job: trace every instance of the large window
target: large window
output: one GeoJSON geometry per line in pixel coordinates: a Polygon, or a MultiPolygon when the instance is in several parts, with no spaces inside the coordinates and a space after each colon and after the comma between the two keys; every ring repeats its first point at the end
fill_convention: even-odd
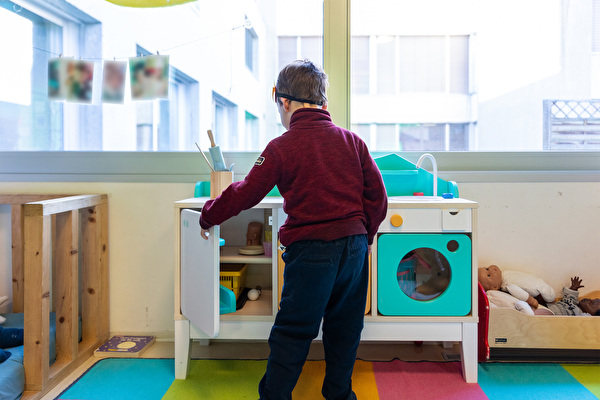
{"type": "Polygon", "coordinates": [[[504,151],[571,150],[594,150],[600,148],[600,122],[597,101],[590,101],[600,96],[600,66],[598,50],[599,0],[568,2],[557,0],[511,0],[500,2],[493,0],[429,0],[416,2],[408,0],[351,0],[352,55],[352,106],[351,121],[353,128],[364,132],[369,125],[370,142],[374,150],[504,151]],[[571,112],[566,122],[545,109],[544,104],[549,101],[556,105],[566,103],[585,112],[571,112]]]}
{"type": "MultiPolygon", "coordinates": [[[[23,0],[18,2],[0,1],[0,51],[8,56],[0,65],[0,150],[173,151],[196,151],[195,142],[206,150],[210,144],[205,131],[212,130],[218,144],[225,150],[261,150],[269,140],[283,131],[276,108],[270,98],[270,93],[280,65],[302,57],[309,57],[322,65],[322,40],[323,0],[311,0],[298,4],[282,1],[257,2],[241,0],[229,2],[193,2],[178,6],[151,9],[120,7],[103,0],[23,0]],[[103,102],[101,95],[105,61],[128,61],[131,57],[158,55],[169,57],[168,94],[158,98],[139,100],[132,97],[130,68],[126,69],[124,101],[120,103],[103,102]],[[49,59],[60,58],[93,62],[92,100],[85,104],[70,100],[49,100],[49,59]],[[302,15],[302,23],[280,24],[283,18],[291,19],[302,15]],[[284,37],[292,38],[294,46],[287,49],[284,37]]],[[[143,73],[147,78],[155,73],[147,67],[143,73]]]]}
{"type": "Polygon", "coordinates": [[[0,150],[61,150],[65,147],[62,135],[64,128],[64,107],[62,103],[47,101],[47,93],[48,61],[52,54],[60,54],[63,50],[63,31],[62,27],[10,1],[0,1],[0,50],[3,56],[0,66],[0,150]]]}
{"type": "Polygon", "coordinates": [[[353,0],[257,1],[237,0],[224,2],[194,1],[183,5],[152,9],[120,7],[104,0],[0,0],[0,52],[9,55],[0,65],[0,151],[33,150],[148,151],[196,151],[195,142],[205,149],[209,146],[206,130],[211,129],[224,151],[256,151],[284,130],[269,95],[279,69],[294,59],[309,58],[324,66],[334,84],[329,93],[334,121],[347,125],[363,137],[372,151],[492,151],[591,150],[600,149],[600,122],[596,112],[571,113],[565,122],[550,104],[596,104],[600,94],[600,0],[563,1],[559,0],[353,0]],[[100,96],[104,60],[127,60],[131,57],[157,54],[169,56],[168,97],[151,100],[132,100],[128,74],[123,104],[104,104],[100,96]],[[59,56],[94,62],[92,104],[49,100],[48,61],[59,56]],[[326,41],[332,50],[351,46],[349,66],[324,54],[326,41]],[[343,13],[347,3],[350,10],[349,32],[329,28],[343,13]],[[344,103],[350,119],[340,121],[334,111],[344,103]],[[341,90],[338,77],[348,73],[348,87],[341,90]],[[328,20],[325,11],[335,7],[334,16],[328,20]]]}

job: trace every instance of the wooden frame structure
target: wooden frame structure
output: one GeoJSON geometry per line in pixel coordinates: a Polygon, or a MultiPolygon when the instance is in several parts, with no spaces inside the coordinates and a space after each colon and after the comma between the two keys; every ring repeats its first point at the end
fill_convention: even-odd
{"type": "Polygon", "coordinates": [[[93,354],[94,350],[107,340],[109,331],[108,308],[108,204],[107,195],[18,195],[0,194],[0,204],[10,204],[12,229],[13,312],[24,312],[24,352],[25,386],[24,399],[36,399],[41,397],[93,354]],[[53,365],[49,366],[49,318],[51,309],[56,313],[56,360],[53,365]],[[79,316],[81,316],[81,342],[79,327],[79,316]]]}

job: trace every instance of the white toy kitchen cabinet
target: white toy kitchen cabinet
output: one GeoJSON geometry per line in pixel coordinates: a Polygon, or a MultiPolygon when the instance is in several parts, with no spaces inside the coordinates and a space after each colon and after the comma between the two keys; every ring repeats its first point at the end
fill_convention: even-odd
{"type": "MultiPolygon", "coordinates": [[[[477,382],[477,295],[476,220],[477,202],[461,199],[402,197],[390,197],[387,216],[380,227],[372,248],[370,293],[362,339],[366,341],[425,341],[460,342],[464,380],[470,383],[477,382]]],[[[208,242],[200,237],[199,212],[208,198],[200,197],[175,202],[175,374],[177,379],[185,379],[188,371],[191,339],[267,340],[278,308],[278,295],[282,285],[277,234],[286,217],[283,211],[283,200],[278,197],[267,197],[255,207],[211,229],[208,242]],[[247,269],[245,287],[262,286],[262,295],[257,301],[248,301],[243,308],[233,313],[220,315],[220,267],[225,264],[245,264],[247,269]],[[246,245],[246,228],[251,221],[270,222],[272,231],[272,256],[239,255],[238,248],[246,245]],[[222,248],[219,243],[219,238],[226,240],[222,248]]]]}

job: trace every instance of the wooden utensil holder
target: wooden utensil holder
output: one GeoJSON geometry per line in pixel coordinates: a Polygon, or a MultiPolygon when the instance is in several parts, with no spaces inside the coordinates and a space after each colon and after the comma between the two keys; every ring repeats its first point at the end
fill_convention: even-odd
{"type": "Polygon", "coordinates": [[[219,196],[233,181],[233,171],[214,171],[210,173],[210,194],[211,200],[219,196]]]}

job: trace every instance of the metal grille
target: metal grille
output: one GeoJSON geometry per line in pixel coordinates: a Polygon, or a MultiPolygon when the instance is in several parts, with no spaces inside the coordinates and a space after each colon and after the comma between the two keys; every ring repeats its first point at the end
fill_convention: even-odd
{"type": "Polygon", "coordinates": [[[553,119],[572,119],[583,120],[592,118],[595,119],[600,119],[600,100],[573,101],[553,100],[551,110],[553,119]]]}
{"type": "Polygon", "coordinates": [[[551,150],[596,150],[600,149],[600,100],[544,100],[544,149],[551,150]]]}

